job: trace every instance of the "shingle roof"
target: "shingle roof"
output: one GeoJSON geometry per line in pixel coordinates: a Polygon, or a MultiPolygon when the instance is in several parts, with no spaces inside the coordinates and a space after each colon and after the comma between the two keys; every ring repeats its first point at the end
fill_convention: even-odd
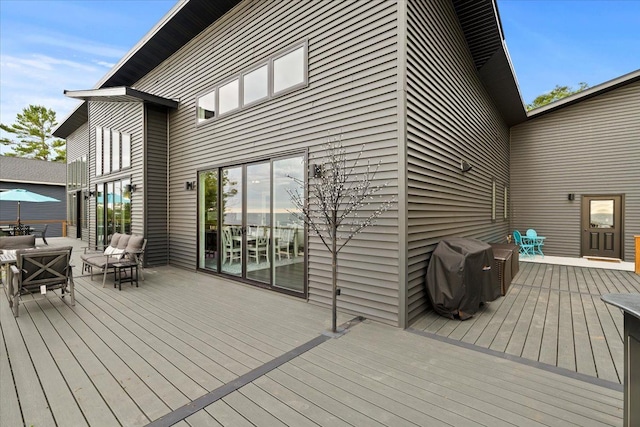
{"type": "Polygon", "coordinates": [[[61,185],[66,185],[66,163],[54,162],[15,157],[0,156],[0,182],[20,182],[36,184],[61,185]]]}

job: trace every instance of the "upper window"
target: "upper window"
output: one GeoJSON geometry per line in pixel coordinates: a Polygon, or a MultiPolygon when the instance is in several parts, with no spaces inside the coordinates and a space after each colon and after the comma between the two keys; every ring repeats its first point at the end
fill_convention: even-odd
{"type": "Polygon", "coordinates": [[[243,105],[247,105],[265,98],[269,95],[268,74],[268,65],[266,64],[256,69],[249,72],[243,75],[243,81],[242,81],[244,92],[243,105]]]}
{"type": "Polygon", "coordinates": [[[197,116],[197,123],[201,123],[265,100],[272,98],[306,85],[308,80],[308,54],[307,43],[305,42],[270,57],[261,64],[255,64],[251,67],[219,84],[215,85],[214,89],[198,97],[196,102],[197,116]]]}
{"type": "Polygon", "coordinates": [[[106,128],[100,127],[96,127],[96,176],[116,172],[131,166],[131,139],[130,135],[106,128]]]}
{"type": "Polygon", "coordinates": [[[274,87],[272,92],[278,93],[304,83],[305,79],[304,66],[304,46],[302,46],[278,58],[274,59],[273,64],[274,87]]]}

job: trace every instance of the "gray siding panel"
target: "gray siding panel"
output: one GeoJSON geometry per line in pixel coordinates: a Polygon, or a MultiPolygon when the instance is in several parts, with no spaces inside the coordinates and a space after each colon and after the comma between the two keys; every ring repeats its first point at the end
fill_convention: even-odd
{"type": "Polygon", "coordinates": [[[146,164],[145,171],[145,223],[146,235],[148,240],[147,247],[148,255],[145,260],[148,265],[166,265],[168,261],[168,216],[167,212],[168,196],[167,188],[168,184],[167,171],[167,112],[163,109],[156,109],[147,105],[146,112],[146,151],[145,160],[146,164]]]}
{"type": "Polygon", "coordinates": [[[511,164],[513,228],[523,230],[534,228],[541,235],[546,235],[545,254],[551,255],[579,257],[581,248],[580,200],[582,195],[625,194],[624,231],[624,259],[631,262],[634,258],[634,246],[633,235],[640,232],[640,81],[598,96],[544,115],[512,128],[511,133],[511,164]],[[567,193],[575,193],[576,201],[568,201],[567,193]]]}
{"type": "Polygon", "coordinates": [[[408,262],[408,318],[410,322],[429,305],[425,290],[425,277],[431,253],[441,239],[450,236],[472,237],[489,242],[504,240],[509,229],[508,222],[503,219],[503,189],[509,186],[509,136],[508,129],[479,79],[451,3],[445,0],[433,1],[408,1],[407,82],[407,100],[408,262]],[[491,221],[491,200],[492,178],[497,182],[496,222],[491,221]],[[461,158],[473,165],[472,171],[463,174],[460,170],[461,158]]]}
{"type": "MultiPolygon", "coordinates": [[[[129,177],[131,178],[131,183],[137,185],[137,191],[131,196],[132,222],[132,234],[145,235],[144,222],[144,149],[143,102],[107,102],[91,101],[89,105],[89,125],[90,153],[89,164],[91,188],[95,189],[95,184],[129,177]],[[105,127],[131,135],[131,168],[101,176],[96,177],[95,154],[96,126],[105,127]]],[[[90,205],[90,222],[89,226],[90,244],[96,244],[96,205],[96,199],[92,198],[90,205]]]]}
{"type": "MultiPolygon", "coordinates": [[[[71,162],[85,155],[89,163],[89,127],[88,122],[79,127],[79,128],[66,138],[67,158],[67,162],[71,162]]],[[[89,241],[89,228],[85,227],[82,231],[81,241],[89,241]]],[[[76,237],[76,227],[69,226],[67,229],[67,236],[72,237],[76,237]]],[[[88,206],[92,203],[90,198],[88,206]]]]}
{"type": "MultiPolygon", "coordinates": [[[[318,155],[329,135],[342,135],[344,145],[355,154],[364,143],[366,158],[375,163],[380,160],[379,182],[388,182],[387,193],[397,195],[397,74],[397,4],[389,1],[356,1],[334,2],[299,1],[292,8],[288,2],[262,2],[244,1],[137,83],[136,88],[161,96],[180,100],[179,109],[170,113],[169,182],[170,264],[193,269],[196,264],[196,192],[184,191],[184,182],[196,180],[198,170],[278,155],[291,150],[307,150],[310,156],[318,155]],[[301,40],[308,40],[309,56],[309,83],[307,87],[201,126],[195,126],[195,97],[220,81],[301,40]]],[[[341,309],[393,324],[398,324],[398,242],[397,211],[392,211],[376,226],[359,235],[341,254],[339,264],[341,295],[339,302],[341,309]]],[[[326,250],[318,240],[311,238],[309,244],[309,300],[316,303],[328,304],[330,300],[330,260],[326,250]]]]}

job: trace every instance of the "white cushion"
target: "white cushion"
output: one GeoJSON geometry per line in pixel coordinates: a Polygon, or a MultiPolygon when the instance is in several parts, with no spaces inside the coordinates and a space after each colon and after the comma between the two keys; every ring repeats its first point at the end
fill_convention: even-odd
{"type": "Polygon", "coordinates": [[[116,248],[115,248],[111,246],[107,246],[107,247],[104,251],[104,255],[112,255],[116,248]]]}
{"type": "Polygon", "coordinates": [[[125,251],[124,249],[116,248],[114,248],[111,254],[111,255],[116,256],[119,258],[121,258],[125,251]]]}

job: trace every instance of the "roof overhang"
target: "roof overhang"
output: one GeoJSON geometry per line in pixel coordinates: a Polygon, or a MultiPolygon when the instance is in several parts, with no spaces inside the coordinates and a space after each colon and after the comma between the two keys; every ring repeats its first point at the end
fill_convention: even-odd
{"type": "MultiPolygon", "coordinates": [[[[98,82],[94,89],[133,86],[137,81],[159,65],[206,28],[236,6],[242,0],[181,0],[98,82]]],[[[83,102],[63,120],[59,126],[54,130],[53,135],[62,138],[66,138],[88,120],[86,102],[83,102]]]]}
{"type": "Polygon", "coordinates": [[[480,79],[487,91],[494,101],[501,115],[509,127],[525,121],[527,116],[511,61],[504,39],[502,27],[497,6],[495,0],[453,0],[453,4],[480,79]]]}
{"type": "Polygon", "coordinates": [[[71,91],[65,90],[64,92],[65,96],[86,101],[119,102],[142,102],[151,103],[160,106],[171,108],[178,108],[178,101],[161,97],[125,86],[115,87],[98,89],[71,91]]]}
{"type": "Polygon", "coordinates": [[[635,82],[640,81],[640,69],[603,83],[584,90],[559,100],[550,103],[546,105],[532,110],[528,112],[528,118],[532,119],[557,110],[586,100],[600,95],[618,88],[635,82]]]}

